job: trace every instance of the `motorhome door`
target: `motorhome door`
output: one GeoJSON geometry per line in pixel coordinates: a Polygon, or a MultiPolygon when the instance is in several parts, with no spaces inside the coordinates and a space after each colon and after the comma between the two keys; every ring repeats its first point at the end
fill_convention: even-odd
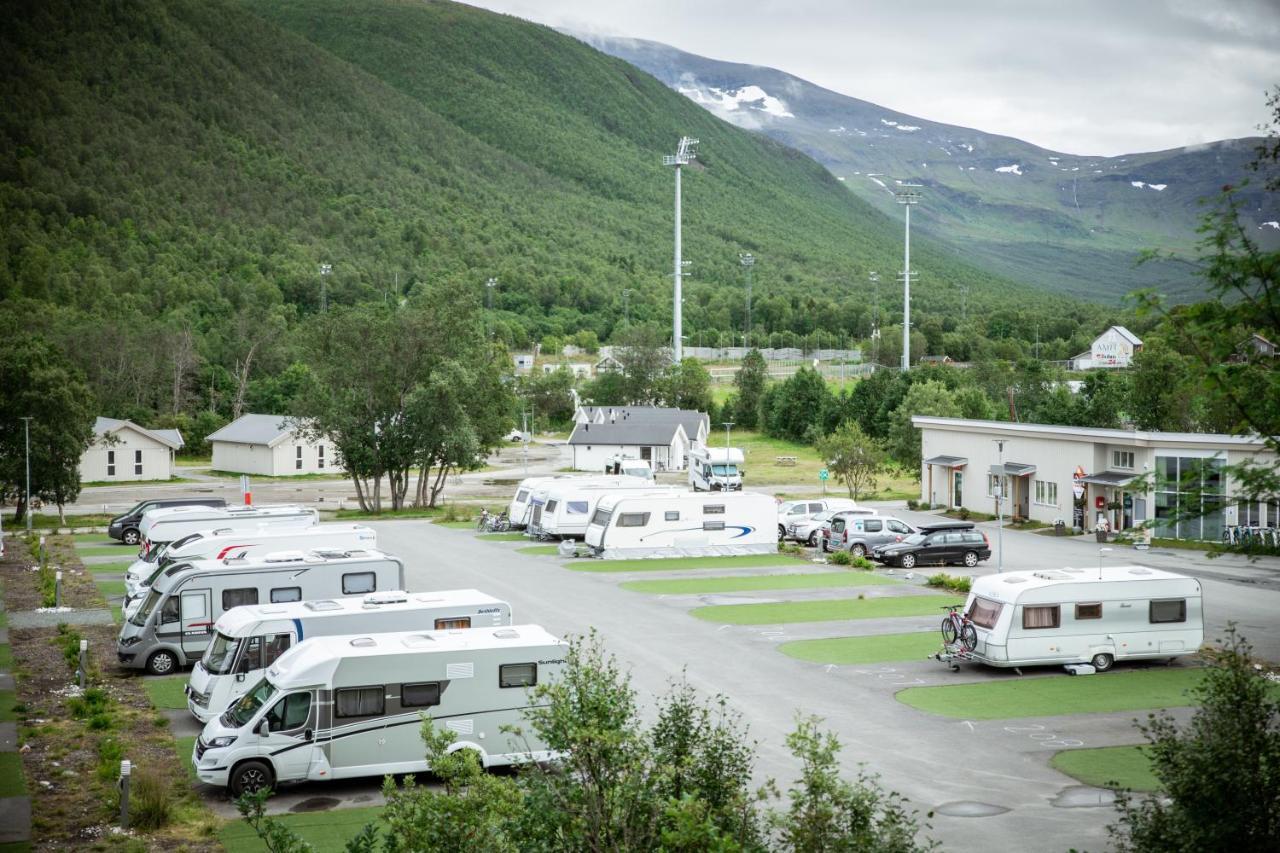
{"type": "Polygon", "coordinates": [[[267,722],[269,731],[266,738],[259,741],[261,752],[271,756],[277,778],[282,781],[305,779],[310,767],[314,746],[314,723],[312,719],[312,693],[307,691],[291,693],[278,700],[260,719],[267,722]]]}
{"type": "Polygon", "coordinates": [[[180,597],[180,610],[183,653],[189,658],[198,657],[207,645],[213,622],[211,611],[211,593],[209,589],[183,590],[180,597]]]}

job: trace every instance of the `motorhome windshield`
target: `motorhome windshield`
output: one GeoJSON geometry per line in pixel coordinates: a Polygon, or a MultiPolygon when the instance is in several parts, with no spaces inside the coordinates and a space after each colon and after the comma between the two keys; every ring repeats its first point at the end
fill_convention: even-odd
{"type": "Polygon", "coordinates": [[[163,596],[162,593],[152,590],[144,602],[129,620],[131,624],[141,627],[145,625],[150,614],[163,596]]]}
{"type": "Polygon", "coordinates": [[[739,473],[736,464],[717,464],[712,466],[712,471],[715,476],[735,476],[739,473]]]}
{"type": "Polygon", "coordinates": [[[221,721],[225,726],[239,728],[249,723],[260,709],[269,702],[277,690],[265,677],[229,708],[222,717],[221,721]]]}
{"type": "Polygon", "coordinates": [[[226,674],[231,671],[241,639],[230,637],[218,631],[214,638],[207,648],[201,661],[205,669],[212,674],[226,674]]]}

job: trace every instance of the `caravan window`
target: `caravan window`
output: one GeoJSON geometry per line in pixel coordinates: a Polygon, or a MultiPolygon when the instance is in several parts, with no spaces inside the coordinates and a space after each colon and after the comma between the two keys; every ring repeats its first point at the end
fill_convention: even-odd
{"type": "Polygon", "coordinates": [[[471,617],[458,617],[456,618],[439,618],[434,621],[434,630],[445,630],[466,629],[471,627],[471,617]]]}
{"type": "Polygon", "coordinates": [[[619,518],[618,527],[645,527],[649,523],[650,513],[645,512],[643,513],[622,513],[619,518]]]}
{"type": "Polygon", "coordinates": [[[309,716],[311,697],[310,692],[301,692],[288,695],[273,706],[266,714],[264,718],[269,722],[269,731],[284,731],[296,729],[305,725],[309,716]]]}
{"type": "Polygon", "coordinates": [[[603,509],[597,509],[594,514],[590,523],[594,525],[604,526],[608,526],[612,514],[611,511],[603,509]]]}
{"type": "Polygon", "coordinates": [[[722,521],[703,521],[703,531],[719,531],[725,529],[725,523],[722,521]]]}
{"type": "Polygon", "coordinates": [[[588,501],[569,501],[566,508],[568,514],[574,515],[581,514],[586,514],[588,510],[588,501]]]}
{"type": "Polygon", "coordinates": [[[1102,619],[1102,603],[1077,603],[1075,606],[1075,620],[1081,620],[1102,619]]]}
{"type": "Polygon", "coordinates": [[[440,705],[440,686],[438,682],[429,683],[407,684],[402,685],[401,702],[401,707],[427,707],[440,705]]]}
{"type": "Polygon", "coordinates": [[[526,687],[537,685],[537,663],[528,663],[506,664],[500,666],[500,688],[526,687]]]}
{"type": "Polygon", "coordinates": [[[669,521],[677,521],[680,519],[680,515],[679,511],[664,511],[664,520],[669,521]]]}
{"type": "Polygon", "coordinates": [[[230,589],[222,591],[222,606],[224,611],[237,606],[252,605],[258,604],[258,592],[257,588],[240,588],[236,589],[230,589]]]}
{"type": "Polygon", "coordinates": [[[1060,605],[1044,605],[1042,606],[1024,606],[1022,623],[1024,629],[1037,629],[1056,628],[1060,627],[1060,605]]]}
{"type": "Polygon", "coordinates": [[[1003,605],[1001,603],[980,597],[976,597],[968,615],[970,621],[979,627],[990,629],[994,628],[1002,611],[1003,605]]]}
{"type": "Polygon", "coordinates": [[[548,500],[545,506],[546,513],[554,513],[558,504],[558,500],[552,499],[553,500],[548,500]]]}
{"type": "Polygon", "coordinates": [[[385,702],[385,690],[383,686],[343,689],[335,691],[335,717],[342,718],[378,716],[384,714],[385,702]]]}
{"type": "Polygon", "coordinates": [[[270,594],[270,599],[271,603],[282,603],[297,602],[302,600],[300,587],[288,587],[286,588],[271,589],[270,594]]]}
{"type": "Polygon", "coordinates": [[[526,503],[528,496],[528,491],[525,489],[520,489],[517,494],[516,499],[516,503],[526,503]]]}
{"type": "Polygon", "coordinates": [[[342,579],[342,591],[344,595],[350,595],[374,592],[376,587],[375,576],[373,572],[343,574],[342,579]]]}
{"type": "Polygon", "coordinates": [[[704,511],[704,515],[711,515],[716,514],[721,515],[725,514],[725,505],[704,505],[703,509],[704,511]]]}
{"type": "Polygon", "coordinates": [[[1152,600],[1149,604],[1149,621],[1154,624],[1161,623],[1177,623],[1186,621],[1186,599],[1168,599],[1166,600],[1152,600]]]}

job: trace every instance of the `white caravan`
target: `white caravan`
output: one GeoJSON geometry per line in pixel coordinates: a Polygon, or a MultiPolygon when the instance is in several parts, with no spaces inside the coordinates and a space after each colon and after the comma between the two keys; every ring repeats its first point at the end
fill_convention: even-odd
{"type": "Polygon", "coordinates": [[[399,559],[371,550],[322,552],[286,552],[251,558],[171,564],[155,581],[142,604],[122,626],[117,645],[117,657],[123,667],[144,669],[153,674],[167,674],[202,657],[211,637],[213,624],[225,611],[237,606],[366,595],[373,592],[404,589],[404,568],[399,559]]]}
{"type": "Polygon", "coordinates": [[[222,615],[213,626],[213,638],[201,659],[195,663],[186,690],[189,711],[203,723],[217,716],[263,678],[266,669],[292,646],[321,637],[350,634],[511,626],[511,605],[474,589],[463,589],[417,593],[394,591],[375,593],[360,598],[325,599],[277,605],[235,607],[222,615]]]}
{"type": "Polygon", "coordinates": [[[1010,572],[975,578],[964,610],[976,629],[977,641],[974,659],[995,667],[1087,663],[1104,672],[1117,660],[1167,659],[1195,653],[1204,641],[1201,584],[1193,578],[1151,568],[1134,566],[1010,572]]]}
{"type": "Polygon", "coordinates": [[[295,523],[301,526],[311,526],[319,523],[319,515],[315,509],[292,505],[271,505],[267,506],[241,506],[221,508],[198,506],[183,506],[151,510],[144,515],[140,527],[142,545],[140,554],[149,556],[161,546],[197,532],[231,526],[238,522],[253,525],[264,522],[275,524],[295,523]]]}
{"type": "Polygon", "coordinates": [[[457,735],[452,749],[473,749],[485,768],[551,759],[556,757],[528,731],[524,713],[533,700],[527,688],[559,678],[567,659],[568,645],[538,626],[525,625],[514,627],[328,637],[302,643],[279,658],[263,678],[221,716],[208,722],[194,746],[192,760],[200,782],[227,787],[233,795],[282,782],[312,781],[423,772],[429,768],[420,734],[424,714],[457,735]],[[502,730],[519,724],[525,727],[524,735],[502,730]]]}
{"type": "Polygon", "coordinates": [[[561,483],[550,484],[535,497],[542,500],[541,506],[536,507],[527,527],[529,535],[552,539],[582,539],[598,501],[605,495],[627,492],[666,493],[680,491],[676,487],[658,486],[652,481],[630,476],[602,476],[568,480],[561,483]]]}
{"type": "Polygon", "coordinates": [[[741,490],[743,484],[741,467],[744,462],[744,453],[739,447],[696,447],[689,452],[688,461],[689,483],[694,491],[732,491],[741,490]]]}
{"type": "Polygon", "coordinates": [[[734,492],[707,494],[692,492],[674,492],[665,494],[617,494],[601,497],[587,530],[585,540],[596,555],[608,559],[777,553],[775,532],[776,504],[771,496],[758,493],[734,492]]]}
{"type": "Polygon", "coordinates": [[[531,501],[536,491],[555,481],[568,478],[562,476],[542,476],[526,478],[520,482],[514,495],[508,507],[508,517],[512,528],[524,528],[528,523],[532,508],[531,501]]]}
{"type": "Polygon", "coordinates": [[[126,592],[125,615],[130,615],[150,587],[153,578],[173,563],[200,560],[221,560],[228,557],[255,556],[263,553],[293,550],[342,550],[373,549],[377,547],[376,533],[369,527],[356,524],[331,523],[302,527],[293,518],[279,524],[256,519],[235,519],[226,527],[193,533],[157,549],[153,559],[140,559],[130,566],[125,575],[126,592]]]}

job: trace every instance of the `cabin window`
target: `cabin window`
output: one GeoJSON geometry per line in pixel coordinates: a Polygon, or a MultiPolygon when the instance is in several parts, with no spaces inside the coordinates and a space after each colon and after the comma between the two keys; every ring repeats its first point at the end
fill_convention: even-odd
{"type": "Polygon", "coordinates": [[[999,618],[1003,607],[1001,603],[980,597],[976,597],[968,615],[971,622],[979,627],[990,629],[994,628],[999,618]]]}
{"type": "Polygon", "coordinates": [[[135,475],[141,475],[143,472],[143,454],[141,450],[135,450],[134,470],[135,475]]]}
{"type": "Polygon", "coordinates": [[[376,588],[375,572],[362,572],[360,573],[350,573],[342,575],[342,591],[344,595],[351,595],[374,592],[376,588]]]}
{"type": "Polygon", "coordinates": [[[1035,502],[1040,505],[1057,506],[1058,500],[1057,483],[1049,481],[1037,479],[1035,482],[1035,502]]]}
{"type": "Polygon", "coordinates": [[[239,588],[235,589],[227,589],[222,592],[222,606],[224,611],[237,606],[252,605],[258,604],[258,592],[257,588],[239,588]]]}
{"type": "Polygon", "coordinates": [[[516,499],[516,503],[526,503],[528,496],[528,491],[524,489],[520,489],[517,494],[516,499]]]}
{"type": "Polygon", "coordinates": [[[1168,599],[1166,600],[1152,600],[1149,604],[1149,621],[1154,624],[1163,623],[1177,623],[1186,621],[1186,599],[1168,599]]]}
{"type": "Polygon", "coordinates": [[[664,511],[664,521],[677,521],[680,519],[680,515],[679,511],[664,511]]]}
{"type": "Polygon", "coordinates": [[[341,718],[380,716],[385,712],[385,688],[381,686],[356,688],[342,689],[335,691],[334,713],[336,717],[341,718]]]}
{"type": "Polygon", "coordinates": [[[1077,603],[1075,606],[1075,620],[1089,620],[1102,618],[1102,603],[1077,603]]]}
{"type": "Polygon", "coordinates": [[[704,515],[721,515],[725,514],[725,505],[704,505],[703,509],[704,511],[704,515]]]}
{"type": "Polygon", "coordinates": [[[115,476],[115,450],[107,450],[107,476],[115,476]]]}
{"type": "Polygon", "coordinates": [[[302,470],[303,466],[303,448],[300,446],[296,446],[295,465],[296,470],[302,470]]]}
{"type": "Polygon", "coordinates": [[[722,521],[703,521],[703,531],[721,531],[725,529],[725,523],[722,521]]]}
{"type": "Polygon", "coordinates": [[[618,527],[645,527],[649,523],[650,513],[645,512],[643,513],[622,513],[619,517],[618,527]]]}
{"type": "Polygon", "coordinates": [[[179,622],[179,600],[177,596],[170,596],[165,602],[161,610],[160,619],[161,624],[179,622]]]}
{"type": "Polygon", "coordinates": [[[309,717],[311,694],[307,692],[301,692],[288,695],[277,703],[265,716],[268,722],[270,731],[285,731],[297,729],[305,725],[309,717]]]}
{"type": "Polygon", "coordinates": [[[264,648],[263,667],[269,667],[286,651],[290,648],[291,642],[291,635],[287,633],[282,633],[269,638],[264,648]]]}
{"type": "Polygon", "coordinates": [[[1043,629],[1060,627],[1060,605],[1043,605],[1041,606],[1023,606],[1023,629],[1043,629]]]}
{"type": "Polygon", "coordinates": [[[302,600],[300,587],[288,587],[286,588],[271,589],[270,594],[270,603],[281,603],[298,602],[302,600]]]}
{"type": "Polygon", "coordinates": [[[467,629],[472,626],[472,621],[470,617],[457,617],[453,618],[439,618],[434,621],[434,630],[444,630],[467,629]]]}
{"type": "Polygon", "coordinates": [[[602,526],[608,526],[612,514],[611,511],[603,509],[597,509],[591,520],[591,524],[602,526]]]}
{"type": "Polygon", "coordinates": [[[550,513],[554,513],[558,504],[558,500],[554,499],[547,501],[545,508],[546,512],[550,513]]]}
{"type": "Polygon", "coordinates": [[[440,705],[440,685],[437,681],[430,683],[404,684],[401,689],[401,707],[427,707],[440,705]]]}
{"type": "Polygon", "coordinates": [[[529,687],[537,684],[537,663],[526,663],[506,664],[500,666],[500,688],[529,687]]]}
{"type": "Polygon", "coordinates": [[[1113,452],[1113,468],[1132,470],[1134,467],[1135,456],[1133,451],[1121,451],[1117,450],[1113,452]]]}

